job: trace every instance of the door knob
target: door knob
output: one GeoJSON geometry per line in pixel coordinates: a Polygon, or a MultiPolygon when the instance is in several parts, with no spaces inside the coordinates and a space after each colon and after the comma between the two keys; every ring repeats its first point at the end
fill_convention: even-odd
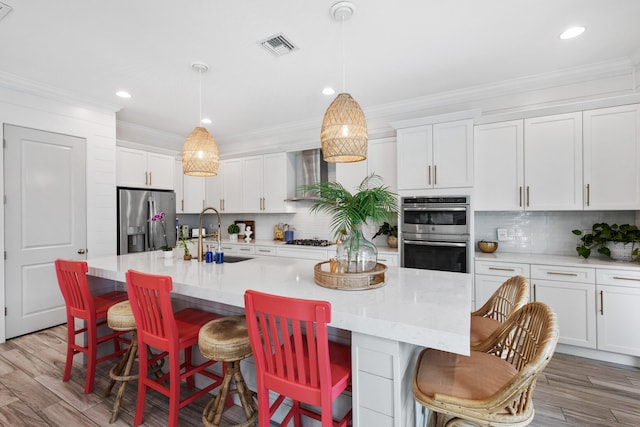
{"type": "Polygon", "coordinates": [[[85,254],[86,252],[86,250],[84,249],[80,249],[76,252],[79,254],[85,254]]]}

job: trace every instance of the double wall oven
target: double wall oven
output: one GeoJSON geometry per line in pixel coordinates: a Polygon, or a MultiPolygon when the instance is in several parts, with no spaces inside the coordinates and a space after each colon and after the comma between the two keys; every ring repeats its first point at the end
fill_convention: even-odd
{"type": "Polygon", "coordinates": [[[452,196],[450,197],[403,197],[401,201],[401,266],[405,267],[468,273],[471,252],[470,233],[470,209],[469,196],[452,196]]]}

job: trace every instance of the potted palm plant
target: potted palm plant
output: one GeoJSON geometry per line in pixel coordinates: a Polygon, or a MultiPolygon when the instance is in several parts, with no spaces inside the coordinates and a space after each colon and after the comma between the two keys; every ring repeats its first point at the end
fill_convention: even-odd
{"type": "Polygon", "coordinates": [[[353,194],[344,188],[339,182],[321,182],[300,188],[316,199],[311,208],[312,213],[325,213],[331,215],[330,225],[335,236],[339,241],[344,232],[350,236],[337,248],[337,256],[341,271],[346,273],[355,272],[371,271],[375,268],[377,261],[377,251],[374,245],[363,237],[361,225],[369,222],[378,223],[391,220],[397,216],[398,208],[397,195],[383,185],[381,177],[375,174],[371,174],[362,181],[353,194]]]}

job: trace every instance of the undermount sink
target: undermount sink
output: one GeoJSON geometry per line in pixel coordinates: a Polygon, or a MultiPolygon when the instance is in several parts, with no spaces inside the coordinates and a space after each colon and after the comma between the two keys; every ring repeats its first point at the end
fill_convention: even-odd
{"type": "Polygon", "coordinates": [[[224,263],[235,263],[248,260],[253,259],[252,257],[247,257],[228,255],[224,255],[224,263]]]}

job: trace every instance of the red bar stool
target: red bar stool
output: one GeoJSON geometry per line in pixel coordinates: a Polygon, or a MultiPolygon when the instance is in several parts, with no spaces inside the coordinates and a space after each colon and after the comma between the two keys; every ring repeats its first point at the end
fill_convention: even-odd
{"type": "Polygon", "coordinates": [[[87,358],[87,369],[84,393],[89,393],[93,391],[94,385],[96,365],[104,361],[120,356],[128,350],[120,347],[121,343],[129,342],[121,336],[127,332],[115,331],[98,337],[98,327],[106,324],[107,310],[113,305],[127,299],[127,292],[115,291],[96,296],[91,295],[86,276],[88,269],[86,261],[63,260],[59,259],[55,261],[57,280],[65,301],[67,322],[67,353],[63,381],[67,382],[70,378],[74,355],[81,353],[85,354],[87,358]],[[113,341],[113,352],[100,357],[97,356],[98,345],[109,341],[113,341]],[[76,335],[87,332],[86,345],[75,344],[76,335]],[[75,330],[75,319],[85,320],[85,327],[75,330]]]}
{"type": "Polygon", "coordinates": [[[249,290],[245,292],[245,310],[249,336],[256,366],[259,426],[269,426],[271,418],[286,397],[292,398],[292,407],[282,421],[281,426],[286,425],[293,418],[296,426],[301,426],[301,414],[320,421],[323,427],[336,426],[345,427],[351,419],[351,409],[338,421],[333,421],[332,404],[343,391],[350,390],[351,370],[351,352],[350,347],[328,341],[327,325],[331,319],[331,307],[329,302],[282,297],[249,290]],[[280,395],[270,407],[269,394],[270,389],[280,395]],[[302,407],[301,402],[319,407],[320,413],[302,407]]]}
{"type": "Polygon", "coordinates": [[[135,416],[133,426],[142,424],[147,388],[158,391],[169,398],[169,413],[168,426],[173,427],[178,426],[178,410],[219,386],[223,378],[205,369],[217,362],[213,359],[197,365],[192,362],[193,348],[198,342],[198,334],[201,327],[208,322],[221,316],[194,308],[187,308],[174,313],[171,302],[172,279],[168,276],[153,275],[130,270],[126,274],[127,289],[137,327],[139,360],[147,363],[139,362],[138,392],[135,416]],[[200,374],[213,380],[211,384],[181,399],[180,388],[181,381],[185,379],[190,390],[195,387],[194,374],[200,374]],[[149,368],[153,369],[156,363],[168,356],[168,372],[158,378],[149,378],[149,368]],[[148,357],[148,346],[162,351],[157,355],[148,357]],[[185,355],[181,364],[181,351],[185,355]],[[168,387],[165,380],[169,381],[168,387]]]}
{"type": "Polygon", "coordinates": [[[246,421],[232,427],[247,427],[255,425],[257,417],[257,406],[240,370],[240,362],[251,355],[251,350],[245,316],[229,316],[214,320],[204,325],[199,331],[199,349],[202,355],[209,359],[225,362],[225,372],[221,388],[217,395],[208,403],[203,412],[202,420],[205,427],[219,427],[227,398],[231,394],[237,394],[244,412],[246,421]],[[236,388],[230,389],[232,379],[236,388]]]}

